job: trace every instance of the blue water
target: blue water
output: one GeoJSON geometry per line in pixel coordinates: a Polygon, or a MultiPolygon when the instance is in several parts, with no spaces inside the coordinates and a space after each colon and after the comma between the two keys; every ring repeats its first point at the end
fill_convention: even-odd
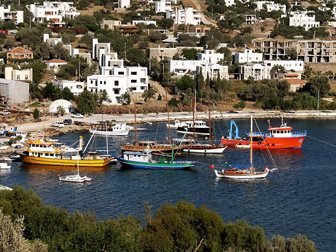
{"type": "MultiPolygon", "coordinates": [[[[81,173],[91,176],[93,181],[87,184],[71,184],[59,182],[57,175],[72,173],[67,169],[58,169],[40,166],[24,165],[20,162],[14,163],[10,172],[1,174],[1,183],[9,186],[20,185],[33,190],[47,203],[73,211],[93,212],[99,219],[112,218],[124,215],[133,215],[141,219],[144,215],[144,203],[151,205],[154,212],[162,205],[166,203],[175,203],[182,200],[191,202],[198,206],[204,205],[220,214],[226,222],[244,219],[250,223],[263,227],[268,236],[279,234],[286,236],[293,236],[297,234],[305,234],[316,243],[319,250],[324,251],[333,251],[336,243],[336,166],[335,162],[336,148],[336,120],[287,120],[288,124],[292,126],[297,130],[307,130],[308,135],[301,150],[289,151],[290,150],[272,151],[272,155],[278,169],[274,171],[263,181],[247,182],[239,182],[217,179],[213,171],[209,169],[209,165],[213,163],[218,167],[222,162],[237,163],[249,163],[249,151],[228,149],[221,156],[185,156],[181,159],[191,159],[199,162],[196,167],[188,171],[156,171],[128,170],[120,169],[119,165],[113,165],[104,169],[81,168],[81,173]]],[[[140,139],[145,139],[149,140],[166,138],[166,132],[164,123],[140,126],[148,129],[138,133],[140,139]]],[[[269,153],[255,151],[255,165],[261,167],[266,163],[273,169],[269,153]]],[[[117,147],[122,142],[132,141],[132,134],[128,137],[109,138],[109,148],[113,153],[118,152],[117,147]]],[[[216,122],[216,137],[227,134],[228,122],[216,122]]],[[[79,134],[73,133],[58,137],[63,141],[70,144],[78,140],[79,134]]],[[[242,132],[249,132],[249,120],[236,120],[242,132]]],[[[105,148],[105,138],[99,138],[92,144],[99,149],[105,148]]],[[[267,125],[265,119],[258,119],[259,127],[266,130],[267,125]]],[[[272,126],[280,125],[280,120],[272,119],[272,126]]],[[[86,141],[90,135],[84,134],[86,141]]]]}

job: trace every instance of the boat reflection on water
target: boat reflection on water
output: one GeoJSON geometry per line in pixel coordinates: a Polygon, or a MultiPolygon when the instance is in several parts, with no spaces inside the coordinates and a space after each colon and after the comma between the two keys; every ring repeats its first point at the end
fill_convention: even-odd
{"type": "MultiPolygon", "coordinates": [[[[30,174],[55,174],[55,175],[72,172],[77,172],[77,167],[75,166],[71,167],[67,166],[44,165],[38,165],[23,163],[20,167],[24,169],[30,174]]],[[[95,167],[84,167],[84,166],[80,168],[81,172],[85,172],[97,174],[102,174],[111,169],[110,166],[106,166],[99,169],[95,167]]]]}

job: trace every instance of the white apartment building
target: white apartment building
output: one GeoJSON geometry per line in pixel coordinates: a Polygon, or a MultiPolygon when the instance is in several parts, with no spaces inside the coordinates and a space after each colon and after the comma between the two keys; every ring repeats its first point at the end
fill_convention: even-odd
{"type": "Polygon", "coordinates": [[[285,4],[282,4],[276,3],[273,1],[258,1],[254,3],[257,5],[257,9],[255,10],[259,11],[266,10],[267,12],[278,11],[282,11],[285,15],[287,9],[285,4]]]}
{"type": "Polygon", "coordinates": [[[158,0],[160,1],[155,1],[155,13],[166,13],[166,11],[172,11],[172,4],[171,0],[158,0]]]}
{"type": "Polygon", "coordinates": [[[11,7],[9,4],[7,8],[3,5],[0,5],[0,20],[5,21],[11,21],[15,23],[17,25],[24,22],[24,12],[22,11],[13,11],[12,12],[11,7]]]}
{"type": "Polygon", "coordinates": [[[310,13],[307,11],[293,11],[295,12],[290,12],[289,19],[289,26],[293,26],[296,27],[300,26],[304,27],[306,31],[314,27],[319,27],[320,25],[320,23],[315,21],[315,14],[311,13],[310,13]]]}
{"type": "Polygon", "coordinates": [[[33,70],[32,68],[28,69],[22,69],[24,70],[17,69],[13,69],[13,67],[5,67],[5,79],[9,80],[20,81],[24,81],[28,82],[33,81],[33,70]]]}
{"type": "Polygon", "coordinates": [[[92,59],[98,61],[100,67],[101,66],[105,66],[104,57],[103,55],[110,53],[110,43],[100,43],[99,44],[98,39],[94,38],[92,41],[92,59]]]}
{"type": "Polygon", "coordinates": [[[263,59],[263,54],[261,53],[257,53],[250,49],[245,49],[244,52],[236,52],[234,56],[234,63],[237,64],[241,64],[255,62],[261,62],[263,59]]]}
{"type": "Polygon", "coordinates": [[[188,7],[184,9],[181,7],[179,8],[175,8],[174,10],[170,11],[166,11],[166,18],[168,18],[173,19],[175,24],[195,25],[199,25],[201,22],[201,18],[200,13],[196,10],[190,7],[188,7]]]}
{"type": "Polygon", "coordinates": [[[84,82],[75,81],[67,80],[55,80],[54,82],[53,80],[53,85],[57,86],[61,89],[68,88],[74,95],[78,95],[84,91],[85,86],[84,82]]]}
{"type": "Polygon", "coordinates": [[[295,72],[300,77],[302,76],[301,75],[304,71],[304,62],[302,61],[290,60],[283,60],[279,61],[273,60],[267,60],[262,63],[249,63],[244,65],[238,66],[238,78],[240,79],[247,80],[251,76],[254,80],[271,79],[271,69],[275,66],[280,66],[284,67],[287,72],[295,72]]]}
{"type": "Polygon", "coordinates": [[[123,65],[119,67],[102,67],[101,74],[97,75],[92,75],[87,77],[87,90],[91,92],[98,93],[106,89],[111,104],[117,105],[122,103],[121,99],[123,95],[127,92],[138,93],[142,93],[148,89],[148,82],[147,67],[124,67],[123,65]]]}
{"type": "Polygon", "coordinates": [[[31,4],[25,7],[33,14],[33,20],[31,21],[42,22],[47,21],[52,23],[63,24],[64,24],[63,19],[63,18],[67,18],[72,19],[75,17],[79,16],[80,14],[76,9],[73,2],[49,2],[45,1],[42,5],[35,4],[31,4]]]}

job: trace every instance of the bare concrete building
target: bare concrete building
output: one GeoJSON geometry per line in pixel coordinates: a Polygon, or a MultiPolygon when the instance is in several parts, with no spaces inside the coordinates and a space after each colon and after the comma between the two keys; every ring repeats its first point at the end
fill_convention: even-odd
{"type": "Polygon", "coordinates": [[[0,93],[2,97],[6,97],[10,105],[19,103],[28,102],[30,97],[29,94],[29,83],[20,81],[10,80],[0,78],[0,93]]]}
{"type": "Polygon", "coordinates": [[[261,50],[263,54],[265,60],[284,60],[289,59],[293,49],[296,51],[298,60],[301,60],[307,63],[312,62],[322,62],[327,63],[332,62],[336,62],[336,40],[309,39],[277,39],[263,38],[253,40],[254,46],[257,49],[261,50]]]}

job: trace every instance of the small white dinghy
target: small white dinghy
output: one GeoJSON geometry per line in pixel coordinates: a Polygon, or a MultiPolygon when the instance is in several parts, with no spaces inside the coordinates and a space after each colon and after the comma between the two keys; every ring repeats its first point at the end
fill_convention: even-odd
{"type": "Polygon", "coordinates": [[[92,180],[93,179],[89,177],[85,175],[86,176],[81,176],[79,173],[79,162],[77,165],[77,174],[62,176],[59,175],[59,180],[64,182],[81,183],[88,182],[92,180]]]}
{"type": "Polygon", "coordinates": [[[0,162],[0,169],[10,169],[11,167],[11,165],[10,165],[6,162],[0,162]]]}

